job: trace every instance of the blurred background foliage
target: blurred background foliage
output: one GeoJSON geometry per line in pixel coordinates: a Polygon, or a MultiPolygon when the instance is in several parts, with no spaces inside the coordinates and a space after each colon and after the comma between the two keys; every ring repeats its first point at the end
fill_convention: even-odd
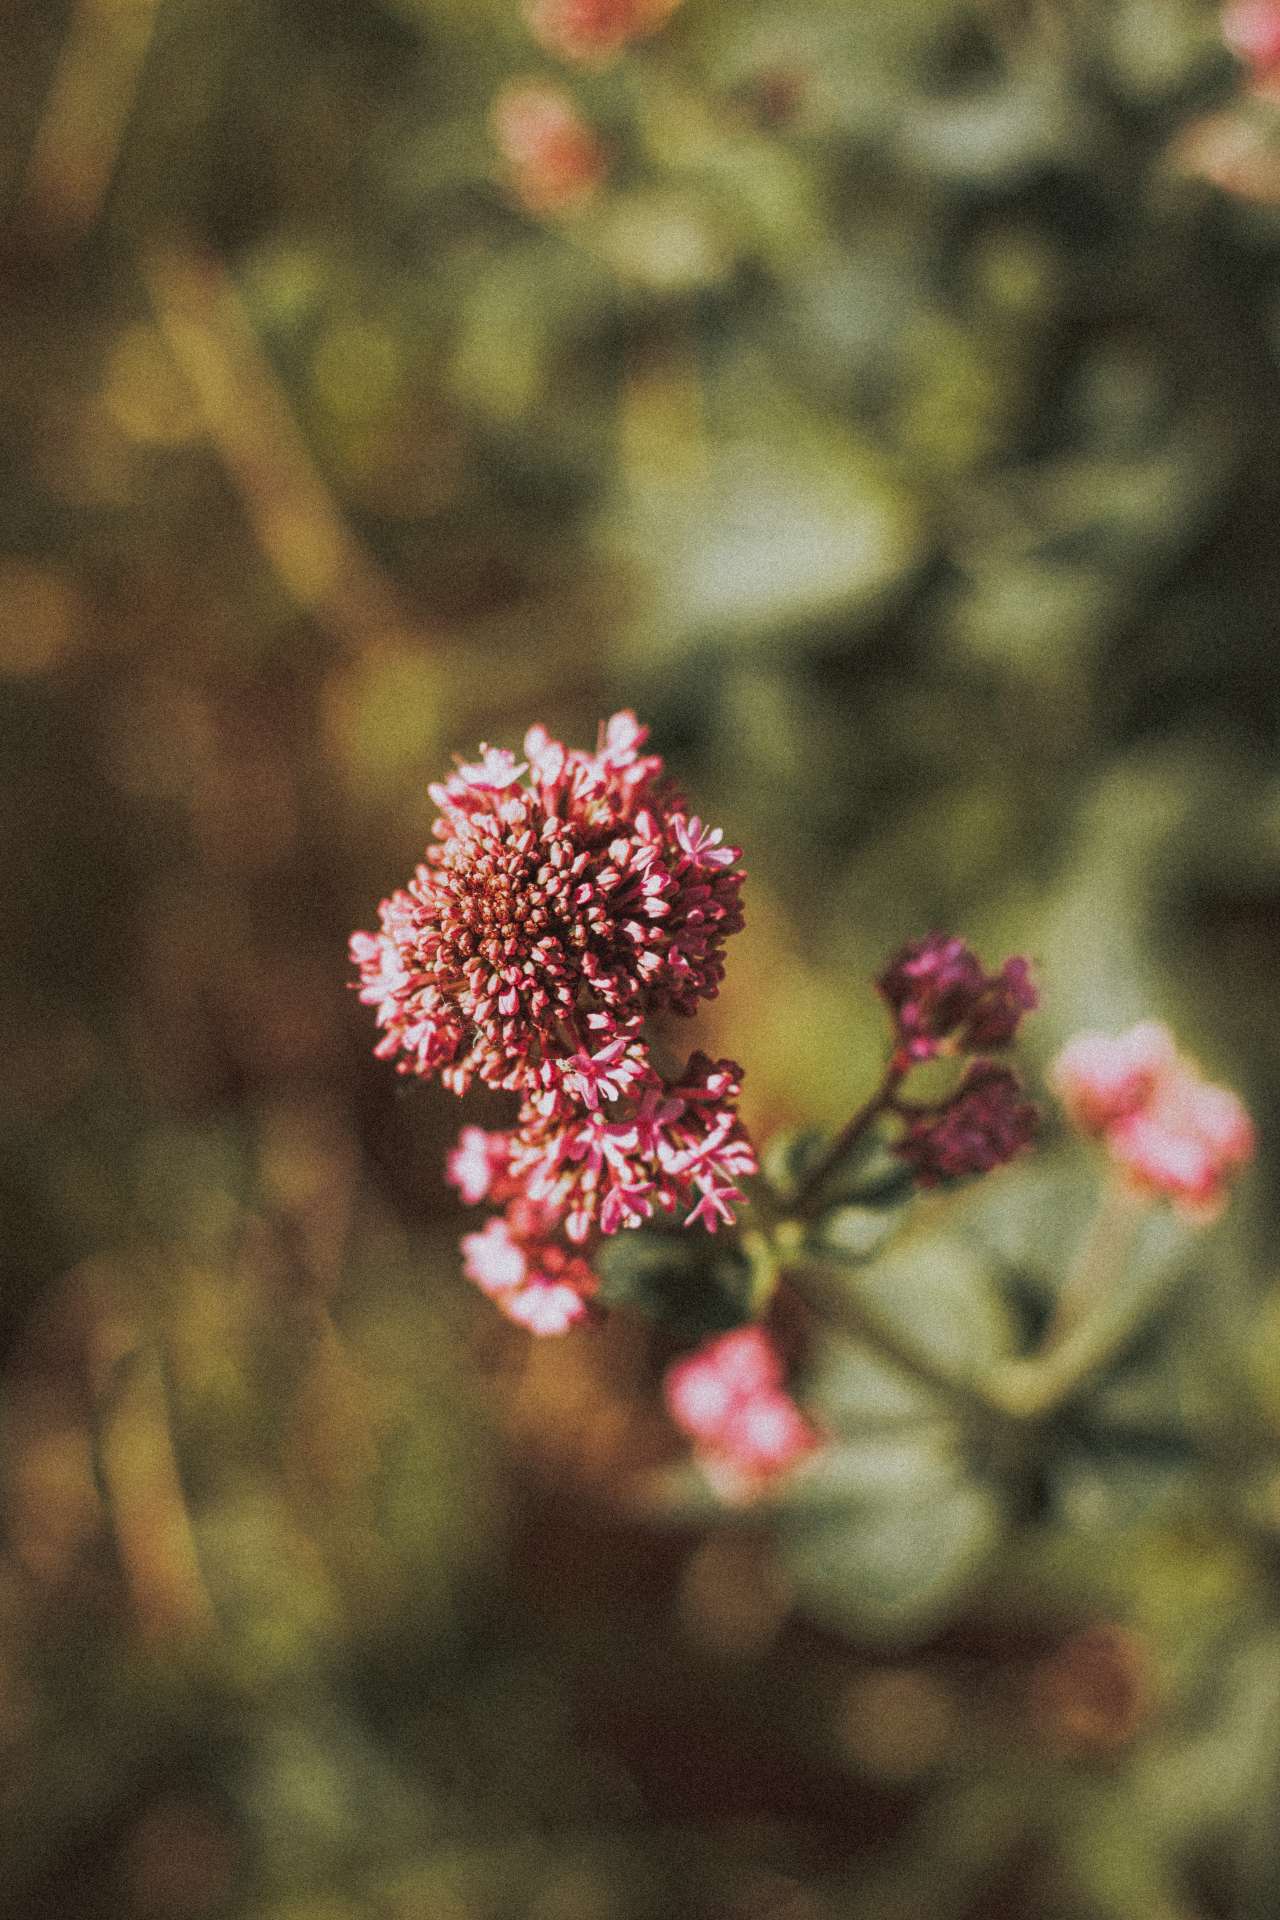
{"type": "MultiPolygon", "coordinates": [[[[560,73],[609,151],[608,184],[570,219],[523,213],[497,173],[486,114],[504,80],[556,69],[505,0],[55,0],[10,12],[6,70],[0,742],[5,767],[0,1242],[4,1256],[0,1721],[5,1913],[157,1920],[700,1920],[1270,1917],[1280,1901],[1280,1400],[1271,1179],[1280,1076],[1280,666],[1280,229],[1268,103],[1247,98],[1207,0],[686,0],[664,31],[606,70],[560,73]],[[416,859],[430,820],[425,782],[480,738],[513,744],[534,718],[581,742],[619,705],[639,710],[698,807],[749,850],[749,922],[701,1039],[744,1060],[751,1124],[836,1124],[874,1080],[884,1033],[868,977],[904,938],[954,925],[988,956],[1032,952],[1045,994],[1031,1045],[1041,1063],[1072,1027],[1160,1015],[1253,1105],[1265,1154],[1228,1222],[1177,1267],[1152,1327],[1055,1431],[1034,1489],[970,1450],[947,1412],[794,1310],[793,1345],[836,1446],[829,1480],[717,1530],[693,1498],[660,1514],[648,1492],[679,1452],[656,1395],[665,1337],[625,1314],[567,1342],[526,1343],[464,1285],[441,1160],[457,1111],[370,1062],[371,1026],[346,992],[345,938],[416,859]]],[[[1043,1157],[922,1223],[876,1274],[925,1341],[985,1362],[1042,1324],[1082,1166],[1051,1134],[1043,1157]]]]}

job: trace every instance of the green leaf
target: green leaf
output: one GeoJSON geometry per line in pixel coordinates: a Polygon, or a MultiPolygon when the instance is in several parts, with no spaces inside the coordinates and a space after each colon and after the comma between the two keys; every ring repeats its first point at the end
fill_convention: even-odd
{"type": "Polygon", "coordinates": [[[816,1619],[858,1639],[888,1645],[917,1641],[940,1627],[975,1584],[1003,1534],[1002,1504],[994,1487],[972,1477],[945,1431],[869,1441],[838,1456],[839,1468],[858,1482],[842,1509],[806,1520],[789,1515],[782,1536],[782,1555],[803,1609],[816,1619]]]}
{"type": "Polygon", "coordinates": [[[743,1324],[753,1316],[753,1265],[735,1242],[695,1230],[640,1228],[617,1234],[605,1242],[596,1260],[602,1283],[600,1297],[605,1305],[626,1307],[669,1328],[679,1339],[691,1341],[743,1324]]]}

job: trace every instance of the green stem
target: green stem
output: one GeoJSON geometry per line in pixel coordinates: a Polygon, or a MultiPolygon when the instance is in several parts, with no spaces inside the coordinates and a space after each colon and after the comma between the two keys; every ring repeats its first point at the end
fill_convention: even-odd
{"type": "Polygon", "coordinates": [[[781,1277],[796,1294],[826,1320],[836,1324],[914,1379],[940,1393],[966,1413],[987,1419],[1009,1416],[1006,1407],[979,1382],[957,1376],[903,1334],[901,1329],[863,1295],[852,1294],[830,1270],[814,1262],[786,1266],[781,1277]]]}
{"type": "Polygon", "coordinates": [[[864,1105],[858,1109],[818,1162],[801,1181],[792,1204],[794,1215],[803,1218],[808,1215],[828,1178],[861,1141],[877,1118],[889,1108],[906,1072],[896,1059],[891,1059],[879,1086],[864,1105]]]}
{"type": "Polygon", "coordinates": [[[1164,1274],[1153,1275],[1153,1286],[1122,1279],[1138,1228],[1150,1211],[1151,1201],[1116,1176],[1104,1187],[1098,1210],[1066,1278],[1039,1352],[1007,1365],[992,1382],[993,1393],[1010,1412],[1021,1417],[1041,1417],[1066,1401],[1089,1376],[1098,1372],[1124,1348],[1148,1314],[1164,1274]]]}

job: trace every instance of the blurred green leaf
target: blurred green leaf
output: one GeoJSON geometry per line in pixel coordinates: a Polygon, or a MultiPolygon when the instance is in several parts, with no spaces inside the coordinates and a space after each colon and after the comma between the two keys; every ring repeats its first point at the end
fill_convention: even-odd
{"type": "Polygon", "coordinates": [[[596,1258],[601,1280],[600,1300],[606,1305],[632,1310],[663,1325],[675,1339],[692,1343],[745,1322],[753,1316],[753,1274],[750,1260],[731,1240],[702,1232],[643,1227],[614,1235],[603,1242],[596,1258]]]}

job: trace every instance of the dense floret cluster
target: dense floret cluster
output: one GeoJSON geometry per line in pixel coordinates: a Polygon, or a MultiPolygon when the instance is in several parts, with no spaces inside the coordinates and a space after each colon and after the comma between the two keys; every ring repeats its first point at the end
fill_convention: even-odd
{"type": "Polygon", "coordinates": [[[594,754],[566,747],[536,727],[525,738],[523,759],[490,747],[429,792],[440,810],[433,844],[407,887],[382,902],[380,931],[351,937],[361,999],[373,1007],[384,1034],[375,1051],[406,1073],[439,1078],[457,1094],[476,1081],[521,1096],[515,1125],[500,1134],[464,1129],[449,1175],[467,1200],[502,1206],[506,1215],[464,1243],[467,1271],[512,1317],[549,1332],[584,1315],[596,1282],[579,1250],[594,1235],[637,1225],[658,1210],[710,1228],[729,1220],[757,1161],[737,1118],[741,1069],[694,1052],[680,1076],[665,1079],[653,1062],[645,1022],[655,1012],[689,1013],[720,986],[724,941],[741,926],[739,852],[682,807],[633,714],[620,712],[605,725],[594,754]]]}
{"type": "Polygon", "coordinates": [[[433,829],[436,841],[406,887],[380,903],[381,930],[352,936],[361,999],[374,1007],[384,1035],[376,1051],[406,1073],[440,1077],[452,1091],[463,1094],[477,1077],[490,1087],[522,1093],[547,1112],[562,1098],[590,1107],[635,1088],[649,1069],[642,1029],[646,1015],[665,1009],[686,1013],[720,986],[724,940],[741,926],[739,853],[684,809],[664,781],[661,759],[641,752],[647,733],[628,712],[609,720],[595,754],[566,748],[537,727],[526,736],[523,761],[492,747],[429,790],[441,814],[433,829]]]}

